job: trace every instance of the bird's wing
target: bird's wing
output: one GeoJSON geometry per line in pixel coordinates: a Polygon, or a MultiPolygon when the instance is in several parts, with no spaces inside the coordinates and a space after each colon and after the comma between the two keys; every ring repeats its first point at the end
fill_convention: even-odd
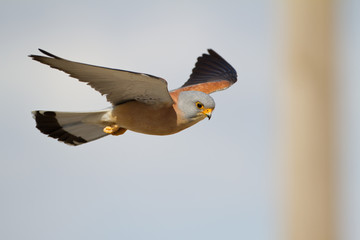
{"type": "Polygon", "coordinates": [[[135,100],[147,104],[157,106],[170,106],[174,103],[167,89],[167,82],[161,78],[146,74],[114,69],[107,68],[80,63],[67,60],[56,56],[43,50],[39,49],[45,56],[30,55],[31,58],[44,64],[48,65],[53,68],[66,72],[72,77],[76,78],[80,81],[86,83],[103,95],[106,95],[108,101],[114,105],[118,105],[126,102],[135,100]]]}
{"type": "Polygon", "coordinates": [[[180,89],[174,91],[201,91],[209,94],[213,92],[223,90],[229,87],[237,81],[237,74],[235,69],[231,65],[212,49],[208,49],[208,54],[204,54],[198,58],[194,68],[193,69],[189,79],[180,89]]]}

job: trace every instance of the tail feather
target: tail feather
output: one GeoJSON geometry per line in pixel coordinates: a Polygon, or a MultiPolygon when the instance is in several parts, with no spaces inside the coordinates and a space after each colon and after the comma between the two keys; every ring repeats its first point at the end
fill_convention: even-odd
{"type": "Polygon", "coordinates": [[[49,136],[67,144],[76,146],[85,143],[101,138],[108,135],[108,134],[103,131],[104,126],[101,122],[102,117],[109,111],[104,111],[97,112],[79,113],[62,112],[46,111],[32,111],[33,116],[36,121],[36,127],[43,133],[49,136]]]}

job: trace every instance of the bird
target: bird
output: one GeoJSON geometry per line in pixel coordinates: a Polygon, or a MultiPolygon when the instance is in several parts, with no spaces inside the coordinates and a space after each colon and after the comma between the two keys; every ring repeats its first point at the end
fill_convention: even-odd
{"type": "Polygon", "coordinates": [[[122,135],[128,130],[144,134],[155,135],[171,135],[188,128],[206,118],[210,119],[215,107],[215,100],[208,94],[226,89],[237,82],[237,74],[235,69],[215,51],[210,49],[199,57],[188,80],[179,88],[169,91],[165,79],[148,74],[91,65],[68,60],[57,56],[44,50],[38,50],[45,55],[28,55],[34,60],[64,72],[93,88],[105,96],[112,106],[104,110],[89,112],[64,112],[37,110],[31,112],[36,122],[36,128],[42,133],[68,145],[76,146],[96,140],[109,135],[122,135]]]}

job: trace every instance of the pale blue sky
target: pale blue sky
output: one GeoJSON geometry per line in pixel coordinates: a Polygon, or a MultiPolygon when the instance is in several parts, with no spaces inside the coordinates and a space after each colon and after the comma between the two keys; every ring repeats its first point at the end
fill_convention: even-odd
{"type": "MultiPolygon", "coordinates": [[[[90,239],[210,239],[238,239],[277,240],[281,228],[277,177],[278,169],[275,150],[278,131],[275,127],[277,114],[276,97],[279,48],[277,40],[277,8],[272,1],[183,1],[177,3],[166,1],[40,1],[6,1],[1,1],[0,15],[1,45],[1,85],[0,106],[3,111],[0,121],[3,129],[0,139],[2,156],[0,162],[0,239],[90,239]],[[197,58],[209,48],[213,48],[235,67],[239,81],[230,89],[213,95],[217,105],[212,120],[204,121],[176,135],[164,137],[150,136],[130,132],[118,137],[109,137],[78,147],[70,147],[39,133],[30,114],[34,109],[73,111],[98,110],[109,106],[105,99],[92,89],[60,72],[31,60],[27,55],[37,53],[39,47],[62,57],[86,63],[147,73],[165,78],[171,89],[179,87],[186,81],[197,58]]],[[[341,138],[341,200],[340,209],[343,231],[346,240],[360,239],[358,227],[350,224],[360,222],[359,167],[360,154],[358,144],[360,140],[359,87],[359,2],[347,0],[339,8],[338,17],[339,33],[339,107],[341,138]]]]}

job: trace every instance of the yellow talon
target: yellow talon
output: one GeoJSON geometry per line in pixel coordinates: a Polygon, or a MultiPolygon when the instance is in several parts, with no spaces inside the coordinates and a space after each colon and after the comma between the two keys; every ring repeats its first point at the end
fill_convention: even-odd
{"type": "Polygon", "coordinates": [[[114,135],[115,136],[122,135],[120,134],[126,133],[124,132],[128,129],[122,128],[121,128],[117,125],[113,125],[109,126],[106,126],[103,130],[105,133],[114,135]]]}
{"type": "Polygon", "coordinates": [[[103,130],[105,133],[112,134],[119,130],[119,127],[117,125],[114,125],[110,126],[106,126],[103,130]]]}

